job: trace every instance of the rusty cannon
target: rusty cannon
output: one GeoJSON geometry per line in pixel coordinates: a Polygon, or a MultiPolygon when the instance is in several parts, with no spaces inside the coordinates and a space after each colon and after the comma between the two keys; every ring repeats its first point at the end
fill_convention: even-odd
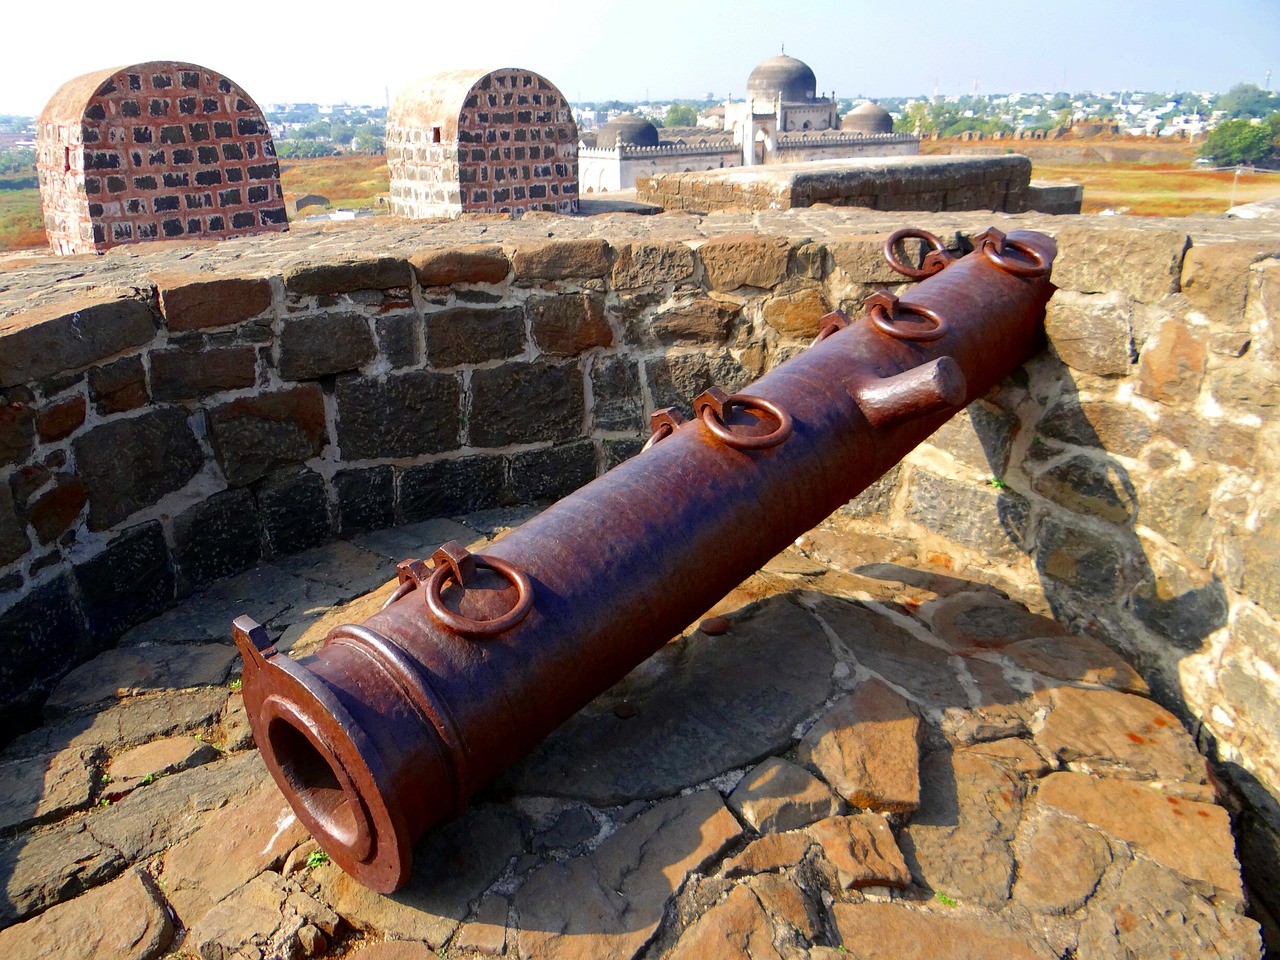
{"type": "Polygon", "coordinates": [[[746,391],[728,396],[713,387],[697,398],[689,422],[674,407],[654,413],[654,434],[641,452],[474,555],[452,542],[430,558],[399,563],[399,586],[382,610],[361,624],[337,626],[314,655],[296,660],[277,652],[263,628],[246,616],[235,620],[234,635],[244,660],[243,694],[256,742],[277,784],[321,846],[340,867],[374,891],[391,892],[408,879],[414,842],[435,822],[459,814],[480,787],[675,636],[782,549],[877,479],[953,415],[1019,366],[1041,346],[1055,243],[1042,233],[987,230],[973,238],[975,251],[957,259],[925,231],[897,231],[886,244],[886,255],[899,271],[921,281],[900,299],[883,292],[870,297],[863,323],[830,313],[812,347],[765,374],[746,391]],[[899,261],[894,244],[905,235],[923,239],[933,248],[917,269],[899,261]]]}

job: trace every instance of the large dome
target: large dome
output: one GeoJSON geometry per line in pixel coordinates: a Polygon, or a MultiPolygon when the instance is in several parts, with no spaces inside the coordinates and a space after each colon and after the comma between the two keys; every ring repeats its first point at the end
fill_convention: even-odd
{"type": "Polygon", "coordinates": [[[638,146],[659,146],[659,138],[657,128],[649,121],[630,112],[607,121],[599,130],[596,140],[597,146],[601,148],[610,148],[620,141],[623,145],[638,146]]]}
{"type": "Polygon", "coordinates": [[[811,68],[801,61],[784,54],[764,60],[750,74],[747,85],[747,98],[772,101],[779,97],[782,101],[792,103],[816,100],[816,77],[811,68]]]}
{"type": "Polygon", "coordinates": [[[889,112],[875,103],[867,101],[852,110],[844,116],[841,125],[841,130],[871,135],[893,133],[893,119],[889,112]]]}

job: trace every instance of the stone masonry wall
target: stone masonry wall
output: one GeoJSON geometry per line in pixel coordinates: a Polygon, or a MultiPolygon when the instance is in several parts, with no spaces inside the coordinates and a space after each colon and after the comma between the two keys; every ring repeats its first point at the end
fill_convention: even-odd
{"type": "MultiPolygon", "coordinates": [[[[617,220],[616,236],[547,240],[547,232],[572,234],[572,222],[525,217],[518,237],[501,244],[451,244],[354,261],[346,252],[270,270],[154,273],[131,294],[46,302],[0,320],[0,699],[7,731],[36,720],[36,707],[56,679],[145,617],[218,578],[349,531],[562,496],[640,448],[653,409],[688,403],[711,383],[733,392],[805,346],[830,308],[857,316],[871,291],[904,289],[879,254],[885,225],[830,212],[762,234],[697,235],[682,219],[617,220]],[[826,225],[820,241],[799,232],[826,225]]],[[[1030,225],[1055,232],[1061,249],[1047,322],[1050,347],[844,509],[870,533],[915,539],[941,568],[999,578],[1012,593],[1133,656],[1157,697],[1185,719],[1241,794],[1242,854],[1255,892],[1280,891],[1280,495],[1268,481],[1280,468],[1275,318],[1280,314],[1280,239],[1233,240],[1230,227],[1204,237],[1164,223],[1135,228],[1088,218],[1045,218],[1030,225]]],[[[966,226],[949,241],[960,250],[977,227],[966,226]]]]}

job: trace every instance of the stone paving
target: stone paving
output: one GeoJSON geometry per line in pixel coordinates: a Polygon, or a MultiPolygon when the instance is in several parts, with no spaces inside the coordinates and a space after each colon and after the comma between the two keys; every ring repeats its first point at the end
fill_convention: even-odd
{"type": "Polygon", "coordinates": [[[978,582],[917,557],[913,548],[826,522],[755,574],[681,637],[589,706],[483,792],[460,819],[432,830],[416,847],[413,879],[392,897],[369,893],[327,861],[284,803],[253,746],[236,681],[238,659],[226,636],[233,616],[251,613],[295,656],[316,648],[333,624],[367,617],[389,593],[393,560],[429,554],[445,538],[480,546],[530,513],[494,511],[361,535],[226,579],[128,634],[120,646],[69,673],[46,705],[44,724],[0,751],[0,958],[348,958],[387,960],[503,956],[517,958],[993,958],[1259,957],[1259,927],[1247,916],[1229,817],[1207,766],[1177,718],[1148,699],[1144,680],[1104,644],[1066,632],[1017,584],[978,582]]]}

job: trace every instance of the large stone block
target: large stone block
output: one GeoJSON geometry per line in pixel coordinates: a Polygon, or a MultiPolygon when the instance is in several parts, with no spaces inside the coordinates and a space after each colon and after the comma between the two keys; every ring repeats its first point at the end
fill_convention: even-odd
{"type": "Polygon", "coordinates": [[[393,369],[416,366],[420,363],[419,328],[419,319],[415,313],[397,313],[382,316],[377,319],[375,326],[379,350],[388,363],[393,369]]]}
{"type": "Polygon", "coordinates": [[[528,363],[512,363],[499,367],[474,371],[471,378],[471,400],[469,414],[470,445],[477,447],[500,447],[512,444],[567,440],[581,435],[584,425],[584,387],[582,374],[577,364],[528,363]]]}
{"type": "MultiPolygon", "coordinates": [[[[908,278],[894,270],[889,264],[884,254],[886,234],[845,237],[825,242],[834,264],[850,281],[862,284],[883,284],[894,285],[908,282],[908,278]]],[[[894,250],[904,264],[917,268],[921,266],[924,254],[930,249],[919,239],[910,238],[899,241],[894,250]]]]}
{"type": "Polygon", "coordinates": [[[1037,432],[1042,436],[1069,444],[1135,458],[1152,437],[1152,426],[1150,420],[1136,408],[1113,402],[1081,401],[1076,393],[1066,392],[1046,408],[1036,426],[1037,432]]]}
{"type": "Polygon", "coordinates": [[[813,284],[800,284],[796,281],[790,281],[779,290],[775,296],[765,301],[762,309],[765,322],[786,336],[810,340],[819,332],[821,318],[831,311],[820,286],[813,284]]]}
{"type": "Polygon", "coordinates": [[[929,438],[928,443],[951,454],[958,461],[998,477],[1003,477],[1008,464],[1013,432],[1017,424],[1014,418],[1000,409],[976,400],[958,414],[950,419],[929,438]]]}
{"type": "Polygon", "coordinates": [[[324,263],[297,263],[284,270],[284,281],[286,292],[293,295],[335,294],[359,290],[378,290],[409,287],[411,280],[409,263],[400,257],[372,257],[324,263]]]}
{"type": "Polygon", "coordinates": [[[231,277],[172,272],[152,275],[149,279],[156,289],[165,326],[174,331],[192,330],[231,325],[257,316],[269,310],[272,304],[271,280],[264,277],[231,277]]]}
{"type": "Polygon", "coordinates": [[[1198,650],[1206,638],[1227,623],[1228,603],[1225,587],[1218,579],[1205,571],[1192,567],[1182,558],[1158,544],[1144,539],[1143,544],[1147,571],[1129,598],[1133,615],[1151,630],[1175,644],[1190,650],[1198,650]]]}
{"type": "Polygon", "coordinates": [[[1215,323],[1235,327],[1248,326],[1245,314],[1246,301],[1256,275],[1251,268],[1254,264],[1280,256],[1280,243],[1231,242],[1193,246],[1185,255],[1180,286],[1188,301],[1215,323]]]}
{"type": "Polygon", "coordinates": [[[276,556],[291,554],[326,542],[331,534],[324,480],[320,475],[306,469],[292,474],[269,478],[261,483],[254,492],[271,549],[276,556]]]}
{"type": "Polygon", "coordinates": [[[771,289],[786,279],[791,245],[784,239],[750,234],[712,238],[698,248],[698,255],[706,272],[707,282],[711,289],[726,292],[745,286],[771,289]]]}
{"type": "Polygon", "coordinates": [[[727,350],[715,353],[670,354],[666,357],[645,361],[645,373],[654,408],[679,406],[691,414],[692,399],[713,385],[721,387],[726,393],[733,393],[754,379],[727,350]]]}
{"type": "Polygon", "coordinates": [[[616,289],[630,289],[678,282],[692,277],[694,268],[694,252],[684,243],[677,241],[637,241],[617,246],[611,277],[611,285],[616,289]]]}
{"type": "Polygon", "coordinates": [[[614,431],[640,431],[644,429],[643,402],[638,364],[633,360],[619,356],[598,357],[590,368],[593,403],[591,412],[593,428],[597,430],[614,431]]]}
{"type": "Polygon", "coordinates": [[[1115,524],[1127,524],[1136,509],[1136,492],[1126,472],[1113,461],[1100,461],[1086,455],[1076,455],[1056,463],[1037,474],[1031,483],[1034,490],[1071,511],[1097,517],[1115,524]]]}
{"type": "Polygon", "coordinates": [[[152,340],[156,331],[155,319],[146,302],[134,299],[85,299],[59,302],[14,314],[0,320],[0,337],[5,347],[0,353],[0,388],[39,380],[90,366],[132,347],[137,347],[152,340]]]}
{"type": "Polygon", "coordinates": [[[23,556],[32,543],[26,532],[26,524],[18,515],[11,486],[7,483],[0,483],[0,565],[9,563],[23,556]]]}
{"type": "Polygon", "coordinates": [[[1023,497],[1009,490],[990,486],[978,487],[966,483],[944,479],[920,470],[911,473],[905,517],[938,534],[990,557],[1014,561],[1025,552],[1030,506],[1023,497]]]}
{"type": "Polygon", "coordinates": [[[1124,377],[1130,372],[1134,353],[1131,320],[1132,306],[1127,297],[1117,292],[1094,295],[1067,290],[1060,290],[1055,293],[1046,310],[1045,327],[1052,348],[1065,363],[1074,369],[1106,377],[1124,377]]]}
{"type": "Polygon", "coordinates": [[[1182,232],[1136,228],[1104,229],[1092,226],[1064,226],[1055,233],[1059,251],[1053,270],[1053,279],[1058,288],[1086,293],[1118,291],[1143,303],[1154,303],[1179,290],[1184,256],[1190,245],[1190,238],[1182,232]]]}
{"type": "Polygon", "coordinates": [[[396,457],[410,457],[458,448],[460,386],[455,375],[421,371],[411,371],[376,380],[353,376],[339,378],[335,391],[337,406],[337,441],[346,461],[396,457]]]}
{"type": "Polygon", "coordinates": [[[165,495],[183,487],[204,465],[204,455],[187,421],[186,413],[178,408],[164,407],[148,411],[137,417],[107,421],[75,439],[73,445],[79,473],[87,489],[90,506],[89,525],[92,530],[102,530],[113,526],[137,511],[153,505],[165,495]]]}
{"type": "Polygon", "coordinates": [[[151,521],[125,531],[97,556],[75,567],[75,575],[89,628],[95,643],[106,647],[134,625],[165,608],[175,596],[175,574],[161,524],[157,521],[151,521]]]}
{"type": "Polygon", "coordinates": [[[514,252],[513,263],[516,280],[536,280],[588,279],[604,277],[610,270],[609,249],[607,242],[601,239],[580,239],[576,240],[552,240],[539,243],[523,244],[514,252]]]}
{"type": "Polygon", "coordinates": [[[135,356],[120,359],[89,370],[88,375],[89,391],[96,410],[101,414],[119,413],[145,405],[149,399],[146,383],[146,375],[141,357],[135,356]]]}
{"type": "Polygon", "coordinates": [[[1280,509],[1273,509],[1261,517],[1258,529],[1253,535],[1245,537],[1243,543],[1239,545],[1243,571],[1242,585],[1244,592],[1273,616],[1280,616],[1280,509]]]}
{"type": "Polygon", "coordinates": [[[510,481],[512,496],[520,503],[558,500],[594,479],[596,475],[596,461],[594,445],[586,440],[566,445],[514,454],[510,458],[510,481]]]}
{"type": "Polygon", "coordinates": [[[1158,324],[1144,346],[1139,363],[1139,383],[1136,391],[1141,395],[1165,403],[1191,404],[1195,402],[1204,378],[1207,354],[1204,332],[1173,318],[1167,318],[1158,324]]]}
{"type": "Polygon", "coordinates": [[[202,399],[218,392],[253,387],[256,381],[257,351],[249,345],[223,348],[199,350],[181,347],[151,352],[151,379],[153,396],[159,401],[181,401],[202,399]]]}
{"type": "Polygon", "coordinates": [[[429,362],[436,368],[452,367],[461,364],[476,364],[513,357],[523,352],[525,344],[524,312],[518,307],[505,307],[497,309],[482,309],[470,307],[459,307],[426,314],[426,349],[429,362]]]}
{"type": "Polygon", "coordinates": [[[534,342],[540,352],[551,357],[572,357],[594,347],[607,347],[613,345],[613,334],[605,316],[603,296],[595,293],[532,298],[525,304],[531,323],[534,342]]]}
{"type": "Polygon", "coordinates": [[[287,390],[238,399],[214,408],[209,414],[214,448],[219,465],[231,486],[243,486],[261,478],[274,469],[303,462],[319,454],[325,443],[327,430],[322,392],[317,384],[306,384],[287,390]]]}
{"type": "Polygon", "coordinates": [[[286,320],[279,341],[280,356],[279,365],[281,376],[288,380],[303,380],[360,368],[375,357],[375,347],[367,318],[355,313],[331,313],[311,316],[292,317],[286,320]]]}
{"type": "Polygon", "coordinates": [[[82,613],[75,599],[70,574],[65,574],[33,589],[6,611],[0,613],[0,636],[6,638],[4,656],[0,658],[0,742],[6,742],[15,734],[38,724],[40,720],[39,705],[59,678],[90,655],[91,648],[82,613]]]}
{"type": "Polygon", "coordinates": [[[333,479],[338,498],[340,529],[343,534],[363,530],[374,530],[392,526],[395,520],[394,471],[389,464],[368,469],[352,469],[338,472],[333,479]]]}
{"type": "Polygon", "coordinates": [[[648,323],[654,340],[665,346],[680,345],[722,345],[727,341],[731,330],[741,311],[738,305],[703,297],[689,302],[677,304],[654,315],[648,323]]]}
{"type": "Polygon", "coordinates": [[[495,284],[504,281],[510,269],[510,264],[501,247],[495,244],[478,244],[451,247],[444,249],[422,251],[410,257],[409,261],[420,284],[426,287],[481,283],[495,284]]]}
{"type": "Polygon", "coordinates": [[[1063,583],[1091,599],[1100,600],[1112,599],[1120,593],[1124,586],[1122,579],[1125,552],[1117,540],[1103,537],[1077,523],[1051,516],[1042,521],[1037,539],[1035,565],[1041,575],[1063,583]]]}
{"type": "Polygon", "coordinates": [[[414,522],[439,516],[458,515],[482,509],[494,508],[501,504],[505,479],[505,460],[499,456],[478,456],[458,459],[434,461],[405,469],[401,473],[399,494],[401,512],[406,522],[414,522]]]}
{"type": "Polygon", "coordinates": [[[248,569],[260,560],[262,533],[254,500],[248,490],[232,489],[215,494],[178,515],[173,521],[174,557],[186,588],[192,588],[248,569]]]}
{"type": "Polygon", "coordinates": [[[33,452],[36,433],[36,408],[32,392],[27,387],[19,387],[0,393],[0,467],[10,464],[20,464],[33,452]]]}

